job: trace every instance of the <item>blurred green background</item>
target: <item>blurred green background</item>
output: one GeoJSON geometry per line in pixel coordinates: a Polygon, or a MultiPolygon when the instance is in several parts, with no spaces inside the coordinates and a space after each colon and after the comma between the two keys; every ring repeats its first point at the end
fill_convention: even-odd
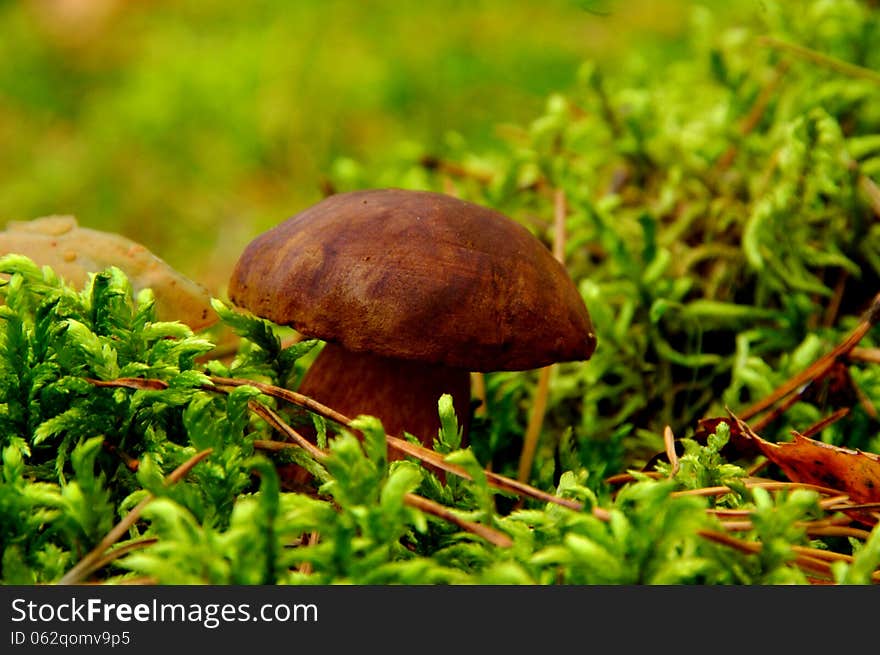
{"type": "Polygon", "coordinates": [[[476,149],[490,145],[500,124],[529,122],[543,107],[549,93],[569,87],[584,60],[610,61],[634,50],[674,57],[677,37],[686,29],[691,3],[682,1],[432,0],[428,2],[316,0],[195,1],[33,0],[25,2],[0,1],[0,221],[29,219],[52,213],[74,213],[82,225],[119,232],[146,245],[174,266],[220,294],[240,249],[256,234],[321,198],[328,171],[340,156],[375,165],[403,150],[417,156],[439,152],[449,138],[460,138],[476,149]]]}

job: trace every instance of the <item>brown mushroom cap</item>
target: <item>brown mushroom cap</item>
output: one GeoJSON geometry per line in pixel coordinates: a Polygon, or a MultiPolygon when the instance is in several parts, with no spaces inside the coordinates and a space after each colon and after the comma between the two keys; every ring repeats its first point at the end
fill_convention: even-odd
{"type": "Polygon", "coordinates": [[[493,210],[439,193],[392,189],[378,189],[337,194],[327,198],[260,235],[247,246],[233,271],[228,292],[232,302],[276,323],[291,325],[304,335],[340,344],[350,351],[442,364],[474,371],[527,370],[555,362],[589,359],[596,343],[588,311],[569,275],[548,249],[523,226],[493,210]]]}

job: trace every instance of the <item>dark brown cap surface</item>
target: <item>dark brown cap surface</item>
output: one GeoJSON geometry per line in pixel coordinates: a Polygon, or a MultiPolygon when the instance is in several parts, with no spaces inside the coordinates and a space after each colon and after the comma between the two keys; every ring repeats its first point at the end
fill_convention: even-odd
{"type": "Polygon", "coordinates": [[[596,345],[588,310],[564,268],[526,228],[496,211],[438,193],[388,189],[348,192],[330,196],[257,237],[247,246],[233,271],[228,294],[235,304],[276,323],[290,325],[307,336],[338,343],[349,350],[436,363],[478,371],[532,369],[554,362],[589,359],[596,345]]]}

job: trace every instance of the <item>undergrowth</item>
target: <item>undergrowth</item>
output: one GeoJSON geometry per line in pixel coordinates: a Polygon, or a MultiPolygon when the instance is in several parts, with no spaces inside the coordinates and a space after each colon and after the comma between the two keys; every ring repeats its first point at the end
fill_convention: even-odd
{"type": "Polygon", "coordinates": [[[531,411],[542,391],[537,372],[488,374],[465,447],[448,398],[437,399],[443,426],[434,448],[455,471],[440,475],[424,453],[389,459],[388,436],[371,416],[347,422],[282,392],[295,389],[319,344],[215,300],[221,326],[241,339],[231,358],[217,351],[214,333],[195,334],[180,322],[157,322],[149,290],[136,295],[118,268],[97,273],[81,292],[17,254],[3,257],[0,322],[0,582],[7,584],[97,581],[218,584],[804,584],[817,581],[859,584],[879,581],[880,533],[874,520],[852,520],[817,489],[796,484],[736,442],[726,421],[701,429],[700,420],[734,413],[749,419],[769,441],[786,441],[795,430],[835,446],[880,453],[877,413],[880,391],[875,330],[774,414],[755,406],[838,344],[860,323],[880,287],[880,14],[868,3],[815,1],[799,4],[763,2],[752,23],[727,29],[705,8],[695,9],[687,58],[661,64],[634,56],[612,71],[587,63],[574,89],[549,97],[545,113],[526,126],[501,126],[506,141],[492,152],[475,152],[452,135],[445,151],[396,157],[377,166],[342,160],[332,173],[334,189],[394,186],[439,190],[501,209],[559,250],[593,317],[599,345],[590,361],[553,365],[535,458],[525,481],[514,484],[531,411]],[[288,488],[279,472],[292,463],[308,467],[314,483],[306,490],[288,488]],[[303,423],[318,426],[318,448],[289,443],[303,423]],[[552,219],[564,207],[563,226],[552,219]]]}

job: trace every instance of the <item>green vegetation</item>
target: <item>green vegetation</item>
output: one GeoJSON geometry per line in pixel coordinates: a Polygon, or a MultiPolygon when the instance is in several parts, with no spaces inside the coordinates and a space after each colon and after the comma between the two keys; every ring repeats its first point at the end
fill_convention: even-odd
{"type": "MultiPolygon", "coordinates": [[[[758,454],[735,414],[769,442],[785,442],[797,431],[829,446],[829,457],[847,455],[833,446],[880,454],[878,340],[880,274],[880,12],[869,1],[742,2],[722,15],[698,5],[689,8],[686,35],[675,49],[636,49],[580,64],[566,89],[543,89],[545,104],[484,140],[461,132],[420,147],[389,145],[378,152],[346,152],[347,136],[339,135],[341,156],[321,164],[334,191],[391,185],[443,191],[503,210],[561,253],[594,318],[599,345],[591,361],[554,365],[545,388],[537,371],[486,374],[484,400],[464,449],[448,398],[438,399],[443,428],[434,447],[453,469],[440,476],[418,456],[389,460],[384,430],[374,418],[359,417],[349,424],[291,394],[317,349],[316,342],[289,340],[290,332],[215,300],[220,325],[200,335],[177,322],[156,322],[149,291],[134,297],[121,270],[104,270],[79,292],[16,254],[3,257],[0,320],[0,581],[7,584],[66,581],[246,584],[423,583],[490,584],[805,584],[816,581],[864,584],[880,581],[880,534],[875,507],[848,488],[825,489],[800,483],[758,454]],[[515,484],[533,410],[547,403],[527,484],[515,484]],[[298,426],[315,424],[321,448],[281,445],[298,426]],[[308,467],[314,483],[306,490],[288,488],[283,471],[293,463],[308,467]],[[843,343],[829,367],[817,368],[786,396],[772,394],[843,343]],[[227,330],[241,339],[230,357],[214,346],[227,330]]],[[[271,132],[258,140],[247,134],[230,162],[260,161],[278,142],[271,132]]],[[[246,62],[254,42],[230,43],[246,62]]],[[[201,206],[203,190],[195,189],[183,207],[201,206]]],[[[421,88],[402,83],[397,92],[421,94],[421,88]]],[[[199,163],[181,157],[175,164],[187,169],[199,163]]]]}

